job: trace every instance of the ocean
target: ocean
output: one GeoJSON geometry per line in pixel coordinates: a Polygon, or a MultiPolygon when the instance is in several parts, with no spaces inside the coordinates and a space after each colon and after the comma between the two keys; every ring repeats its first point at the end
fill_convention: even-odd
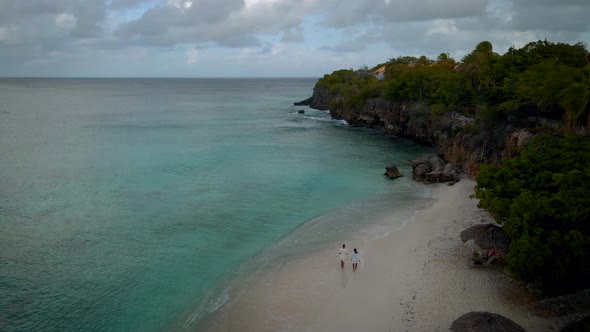
{"type": "Polygon", "coordinates": [[[199,330],[205,320],[232,297],[239,295],[239,279],[247,279],[274,264],[329,246],[360,231],[376,236],[410,221],[415,212],[428,203],[428,188],[411,180],[411,169],[407,161],[434,152],[431,148],[331,119],[327,112],[291,105],[310,96],[316,79],[14,79],[0,79],[0,331],[128,331],[199,330]],[[406,176],[392,181],[383,176],[386,165],[396,164],[406,176]],[[379,216],[390,215],[392,210],[398,214],[384,222],[379,216]]]}

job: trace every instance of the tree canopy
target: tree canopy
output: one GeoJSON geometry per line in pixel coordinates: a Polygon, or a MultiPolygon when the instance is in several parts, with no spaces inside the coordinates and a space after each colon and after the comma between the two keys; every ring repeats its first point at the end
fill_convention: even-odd
{"type": "Polygon", "coordinates": [[[590,194],[590,138],[581,136],[568,136],[561,138],[545,134],[540,134],[528,144],[519,156],[504,161],[502,166],[486,165],[481,166],[477,179],[476,194],[480,201],[480,206],[488,210],[502,223],[507,234],[512,240],[507,260],[509,270],[519,279],[536,283],[549,294],[565,292],[590,286],[590,194]]]}
{"type": "Polygon", "coordinates": [[[590,127],[590,65],[588,61],[588,52],[583,44],[578,43],[573,45],[543,41],[532,42],[519,49],[511,48],[503,56],[493,52],[493,45],[486,40],[476,45],[474,50],[465,56],[459,64],[446,53],[440,53],[435,61],[424,56],[401,56],[379,65],[374,68],[386,67],[385,80],[379,81],[368,75],[360,75],[351,70],[335,72],[322,78],[319,84],[341,92],[342,102],[334,107],[354,107],[361,108],[367,98],[382,97],[397,102],[418,102],[427,106],[436,104],[438,109],[453,109],[470,115],[481,116],[491,113],[497,113],[492,117],[498,121],[502,121],[507,118],[525,118],[529,116],[536,116],[563,121],[567,129],[573,132],[578,127],[590,127]]]}

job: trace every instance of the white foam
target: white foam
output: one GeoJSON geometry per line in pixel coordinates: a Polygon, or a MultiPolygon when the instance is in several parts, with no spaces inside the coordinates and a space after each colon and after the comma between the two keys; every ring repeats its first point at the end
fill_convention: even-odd
{"type": "Polygon", "coordinates": [[[191,326],[196,322],[197,322],[201,319],[206,315],[214,313],[216,311],[229,301],[230,297],[230,293],[228,288],[226,288],[217,296],[211,299],[202,307],[196,310],[186,321],[184,325],[184,330],[190,330],[191,326]]]}

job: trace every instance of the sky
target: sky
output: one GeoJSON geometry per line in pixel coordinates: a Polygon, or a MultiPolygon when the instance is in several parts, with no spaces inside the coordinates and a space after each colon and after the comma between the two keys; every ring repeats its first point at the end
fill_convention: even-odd
{"type": "Polygon", "coordinates": [[[496,52],[503,54],[510,46],[521,47],[530,41],[543,40],[570,43],[590,43],[590,0],[0,0],[0,77],[320,77],[337,69],[370,67],[396,57],[406,55],[435,57],[444,52],[459,60],[480,42],[486,40],[492,43],[496,52]]]}

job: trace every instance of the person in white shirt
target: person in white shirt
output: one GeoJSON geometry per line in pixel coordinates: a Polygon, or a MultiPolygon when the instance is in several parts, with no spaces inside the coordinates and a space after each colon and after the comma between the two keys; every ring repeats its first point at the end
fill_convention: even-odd
{"type": "Polygon", "coordinates": [[[345,248],[345,244],[342,244],[342,248],[339,251],[339,255],[341,262],[341,269],[344,269],[344,262],[346,258],[348,255],[347,249],[345,248]]]}
{"type": "Polygon", "coordinates": [[[360,261],[360,257],[356,248],[353,249],[354,253],[353,253],[351,258],[353,269],[353,273],[358,268],[358,264],[360,261]]]}

